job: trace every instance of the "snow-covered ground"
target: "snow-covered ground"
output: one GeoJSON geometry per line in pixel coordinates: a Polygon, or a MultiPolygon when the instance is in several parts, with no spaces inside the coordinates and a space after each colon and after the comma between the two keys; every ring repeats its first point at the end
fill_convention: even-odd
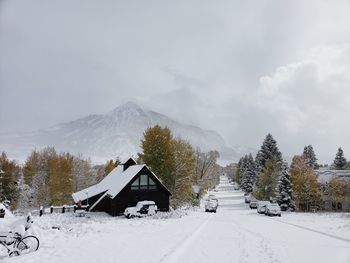
{"type": "MultiPolygon", "coordinates": [[[[90,218],[78,218],[70,214],[58,214],[35,217],[35,232],[39,236],[41,243],[39,250],[34,253],[14,258],[0,258],[3,263],[74,262],[180,262],[266,262],[293,262],[297,263],[310,262],[350,263],[350,214],[333,214],[283,213],[281,218],[272,218],[257,214],[255,210],[251,210],[244,204],[242,192],[233,190],[233,188],[223,176],[217,192],[212,192],[218,197],[220,205],[216,214],[204,212],[203,208],[195,210],[183,211],[179,210],[168,214],[160,214],[152,218],[134,219],[114,218],[102,213],[93,213],[90,218]],[[60,230],[51,228],[60,226],[60,230]]],[[[10,218],[5,220],[14,220],[10,218]]]]}

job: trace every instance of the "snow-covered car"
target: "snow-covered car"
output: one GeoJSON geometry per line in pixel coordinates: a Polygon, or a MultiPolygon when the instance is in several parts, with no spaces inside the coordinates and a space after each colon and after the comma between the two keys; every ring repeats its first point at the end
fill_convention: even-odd
{"type": "Polygon", "coordinates": [[[266,205],[265,214],[265,215],[272,216],[281,216],[281,211],[280,206],[276,203],[270,203],[266,205]]]}
{"type": "Polygon", "coordinates": [[[245,203],[250,203],[252,199],[252,196],[250,194],[246,194],[248,195],[245,195],[245,203]]]}
{"type": "Polygon", "coordinates": [[[252,199],[249,204],[249,207],[252,209],[256,209],[258,205],[258,200],[254,199],[252,199]]]}
{"type": "Polygon", "coordinates": [[[257,212],[261,214],[265,213],[266,207],[269,203],[270,205],[270,202],[268,201],[259,201],[258,204],[257,208],[257,212]]]}
{"type": "Polygon", "coordinates": [[[128,218],[140,217],[149,216],[155,215],[157,212],[157,206],[154,201],[150,201],[144,200],[146,201],[139,201],[136,205],[135,207],[130,207],[126,208],[124,212],[124,216],[128,218]]]}
{"type": "Polygon", "coordinates": [[[208,196],[208,199],[217,199],[215,195],[211,194],[208,196]]]}
{"type": "Polygon", "coordinates": [[[218,205],[218,199],[212,198],[211,199],[207,199],[206,203],[205,204],[205,211],[208,212],[212,212],[216,213],[216,212],[218,205]]]}
{"type": "Polygon", "coordinates": [[[240,190],[240,189],[239,185],[235,184],[237,185],[234,185],[234,190],[240,190]]]}

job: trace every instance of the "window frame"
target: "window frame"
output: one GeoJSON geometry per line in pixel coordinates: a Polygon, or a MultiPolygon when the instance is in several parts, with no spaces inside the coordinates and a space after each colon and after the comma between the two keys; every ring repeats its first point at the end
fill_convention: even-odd
{"type": "Polygon", "coordinates": [[[156,181],[148,174],[141,174],[134,180],[130,186],[130,190],[133,191],[138,191],[153,190],[157,190],[158,188],[156,181]],[[141,177],[143,176],[147,176],[147,183],[145,184],[144,185],[145,181],[141,182],[141,177]]]}

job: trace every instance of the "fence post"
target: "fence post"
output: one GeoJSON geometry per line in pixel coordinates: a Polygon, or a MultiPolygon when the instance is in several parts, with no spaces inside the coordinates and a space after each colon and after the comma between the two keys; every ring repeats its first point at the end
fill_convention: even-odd
{"type": "Polygon", "coordinates": [[[40,206],[39,216],[41,217],[43,214],[43,206],[40,206]]]}
{"type": "Polygon", "coordinates": [[[50,212],[52,215],[53,211],[53,206],[51,206],[50,208],[50,212]]]}
{"type": "Polygon", "coordinates": [[[65,206],[63,206],[62,209],[62,213],[65,213],[65,206]]]}
{"type": "Polygon", "coordinates": [[[74,204],[74,210],[73,208],[74,212],[75,213],[77,209],[77,208],[76,204],[75,206],[74,204]]]}
{"type": "Polygon", "coordinates": [[[87,213],[89,210],[89,204],[87,204],[86,209],[87,213]]]}

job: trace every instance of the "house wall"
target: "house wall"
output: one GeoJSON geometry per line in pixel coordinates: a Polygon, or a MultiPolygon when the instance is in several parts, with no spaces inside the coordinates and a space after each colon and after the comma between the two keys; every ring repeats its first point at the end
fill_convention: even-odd
{"type": "Polygon", "coordinates": [[[88,196],[88,200],[86,199],[81,201],[82,205],[87,205],[87,202],[90,206],[91,207],[105,192],[103,192],[94,196],[88,196]]]}
{"type": "Polygon", "coordinates": [[[159,210],[164,211],[169,211],[169,200],[170,194],[158,181],[149,170],[144,168],[130,181],[128,185],[127,184],[118,195],[113,199],[110,212],[109,213],[113,216],[121,215],[127,207],[134,206],[136,205],[138,201],[148,200],[150,201],[154,201],[158,207],[159,210]],[[156,182],[157,188],[156,190],[131,190],[131,185],[134,180],[142,174],[148,174],[156,182]]]}

